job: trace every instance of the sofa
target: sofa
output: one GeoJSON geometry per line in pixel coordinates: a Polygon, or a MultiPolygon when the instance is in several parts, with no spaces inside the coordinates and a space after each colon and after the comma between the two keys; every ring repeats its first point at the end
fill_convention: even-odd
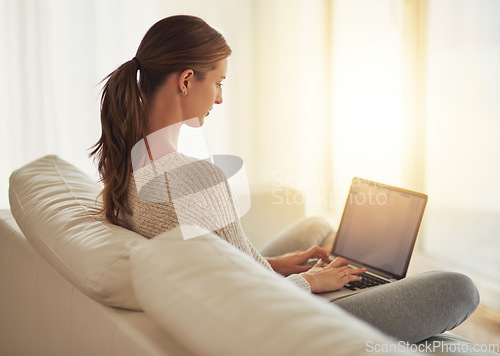
{"type": "MultiPolygon", "coordinates": [[[[265,269],[249,257],[210,232],[200,232],[200,236],[185,241],[180,231],[175,229],[149,240],[129,230],[109,223],[99,215],[96,202],[100,189],[98,184],[75,167],[56,156],[45,156],[11,173],[9,190],[10,210],[0,210],[0,355],[300,355],[356,355],[374,352],[389,354],[408,354],[428,350],[432,343],[439,347],[431,350],[438,354],[451,350],[461,355],[489,354],[469,341],[449,333],[435,336],[426,344],[408,345],[393,339],[347,313],[338,307],[302,290],[282,277],[265,269]]],[[[273,220],[271,231],[281,226],[270,214],[275,207],[265,208],[263,203],[272,201],[272,191],[260,191],[251,198],[258,201],[242,221],[254,235],[271,233],[264,221],[273,220]]],[[[304,209],[284,206],[291,213],[280,215],[296,218],[304,209]]]]}

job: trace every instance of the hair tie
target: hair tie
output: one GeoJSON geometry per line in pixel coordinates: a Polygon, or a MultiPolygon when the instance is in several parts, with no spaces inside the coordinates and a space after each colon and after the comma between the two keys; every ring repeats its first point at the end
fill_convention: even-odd
{"type": "Polygon", "coordinates": [[[141,64],[138,58],[137,57],[133,57],[133,59],[136,63],[137,67],[137,70],[141,70],[141,64]]]}

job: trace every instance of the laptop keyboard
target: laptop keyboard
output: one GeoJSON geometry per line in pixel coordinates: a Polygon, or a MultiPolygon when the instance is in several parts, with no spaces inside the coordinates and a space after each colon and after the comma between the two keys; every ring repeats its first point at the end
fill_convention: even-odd
{"type": "Polygon", "coordinates": [[[354,290],[358,289],[362,289],[378,285],[389,283],[388,281],[382,279],[372,275],[364,273],[359,275],[362,279],[361,281],[353,281],[345,285],[344,287],[354,291],[354,290]]]}

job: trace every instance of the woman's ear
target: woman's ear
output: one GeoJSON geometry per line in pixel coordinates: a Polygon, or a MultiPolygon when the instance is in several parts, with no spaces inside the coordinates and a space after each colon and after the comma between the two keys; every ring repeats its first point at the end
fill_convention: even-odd
{"type": "Polygon", "coordinates": [[[184,71],[183,71],[179,77],[178,81],[178,85],[179,89],[181,95],[187,95],[190,84],[194,77],[194,72],[192,69],[188,69],[184,71]]]}

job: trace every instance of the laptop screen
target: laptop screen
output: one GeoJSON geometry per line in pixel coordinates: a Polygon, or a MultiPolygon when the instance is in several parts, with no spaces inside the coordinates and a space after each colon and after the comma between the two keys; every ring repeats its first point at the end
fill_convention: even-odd
{"type": "Polygon", "coordinates": [[[427,200],[426,195],[354,177],[351,187],[333,249],[333,255],[344,257],[354,263],[374,268],[391,275],[398,279],[405,277],[427,200]]]}

